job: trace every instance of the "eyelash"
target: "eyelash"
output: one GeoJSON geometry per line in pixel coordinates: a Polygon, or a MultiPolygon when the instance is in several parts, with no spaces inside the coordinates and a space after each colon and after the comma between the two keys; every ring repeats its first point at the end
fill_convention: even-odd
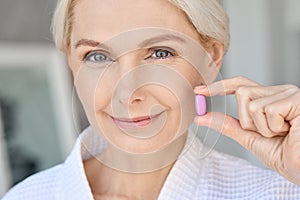
{"type": "MultiPolygon", "coordinates": [[[[175,51],[173,49],[166,47],[158,47],[154,48],[150,48],[151,55],[147,57],[146,58],[146,59],[159,60],[163,60],[168,58],[173,57],[177,55],[175,51]],[[153,57],[153,55],[154,55],[158,56],[155,54],[159,52],[160,51],[161,51],[169,55],[165,56],[166,57],[153,57]]],[[[100,62],[103,63],[108,61],[111,62],[115,62],[115,60],[110,58],[106,55],[108,54],[103,52],[97,51],[92,51],[87,53],[86,53],[83,58],[82,61],[86,62],[90,62],[91,63],[96,64],[100,62]],[[96,55],[104,56],[106,60],[100,61],[95,61],[95,57],[94,60],[90,60],[93,56],[97,56],[96,55]]]]}
{"type": "Polygon", "coordinates": [[[109,61],[114,62],[114,60],[109,58],[106,53],[98,51],[93,51],[86,53],[83,58],[82,61],[87,62],[94,63],[98,63],[97,60],[96,62],[94,58],[94,61],[90,60],[90,58],[94,57],[92,56],[100,55],[105,57],[106,59],[107,60],[101,62],[104,62],[109,61]]]}
{"type": "Polygon", "coordinates": [[[175,51],[173,49],[166,47],[167,48],[163,47],[159,47],[155,48],[151,48],[150,53],[151,51],[151,55],[147,58],[152,59],[158,60],[162,59],[166,59],[170,57],[176,56],[177,55],[175,51]],[[170,55],[167,56],[162,58],[160,57],[153,57],[153,55],[154,55],[158,52],[161,51],[170,55]]]}

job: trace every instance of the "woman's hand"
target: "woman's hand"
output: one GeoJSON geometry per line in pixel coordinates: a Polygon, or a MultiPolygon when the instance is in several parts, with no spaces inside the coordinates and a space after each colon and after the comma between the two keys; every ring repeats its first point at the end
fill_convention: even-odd
{"type": "Polygon", "coordinates": [[[235,140],[258,157],[266,166],[276,171],[290,181],[300,185],[300,89],[293,85],[267,86],[260,85],[244,77],[237,77],[220,81],[208,86],[200,86],[195,88],[195,93],[207,96],[224,95],[232,94],[236,96],[238,107],[239,120],[222,113],[208,113],[203,116],[196,116],[195,123],[202,126],[206,126],[214,129],[235,140]]]}

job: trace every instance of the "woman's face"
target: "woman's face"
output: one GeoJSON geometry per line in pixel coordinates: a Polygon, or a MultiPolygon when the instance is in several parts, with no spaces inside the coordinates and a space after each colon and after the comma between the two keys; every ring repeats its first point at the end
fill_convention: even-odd
{"type": "Polygon", "coordinates": [[[165,146],[184,133],[192,122],[195,115],[193,88],[197,85],[208,81],[212,81],[216,67],[211,65],[210,59],[200,45],[198,33],[188,21],[185,15],[178,9],[167,1],[155,0],[141,0],[137,1],[129,0],[116,1],[96,0],[80,0],[74,10],[74,21],[72,29],[70,50],[68,54],[68,61],[74,77],[75,86],[88,118],[93,128],[103,135],[110,143],[127,152],[140,153],[153,152],[165,146]]]}

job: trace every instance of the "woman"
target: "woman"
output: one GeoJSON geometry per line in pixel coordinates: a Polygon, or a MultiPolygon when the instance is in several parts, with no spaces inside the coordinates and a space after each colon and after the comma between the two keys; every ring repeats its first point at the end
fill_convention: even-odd
{"type": "Polygon", "coordinates": [[[238,77],[213,83],[221,66],[223,57],[229,46],[228,22],[227,17],[217,0],[166,0],[114,1],[92,0],[61,0],[55,13],[53,25],[54,37],[57,47],[65,53],[74,78],[74,84],[89,120],[91,126],[82,133],[65,163],[30,177],[12,189],[3,199],[178,199],[300,199],[300,164],[299,159],[300,129],[299,88],[289,85],[265,87],[243,77],[238,77]],[[203,158],[199,153],[199,149],[203,148],[199,140],[188,129],[193,120],[199,125],[213,128],[236,140],[259,157],[266,165],[280,174],[252,166],[246,161],[213,151],[203,158]],[[195,118],[194,94],[209,96],[234,94],[237,98],[239,110],[239,120],[221,113],[209,113],[195,118]]]}

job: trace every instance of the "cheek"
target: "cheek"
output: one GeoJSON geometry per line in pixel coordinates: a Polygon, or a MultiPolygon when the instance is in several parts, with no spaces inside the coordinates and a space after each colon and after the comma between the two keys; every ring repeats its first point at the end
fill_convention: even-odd
{"type": "Polygon", "coordinates": [[[183,130],[188,127],[193,121],[194,116],[196,115],[195,108],[195,96],[193,91],[195,86],[196,86],[204,82],[200,73],[192,66],[186,63],[180,63],[180,65],[175,66],[176,70],[179,75],[176,80],[169,80],[173,82],[173,101],[174,105],[176,103],[177,114],[181,115],[180,116],[176,116],[181,118],[181,126],[183,130]],[[176,101],[174,101],[174,98],[176,98],[176,101]]]}
{"type": "Polygon", "coordinates": [[[186,77],[192,88],[194,88],[196,86],[203,84],[205,84],[205,82],[200,73],[196,70],[190,66],[190,68],[189,66],[186,73],[186,77]]]}
{"type": "Polygon", "coordinates": [[[168,99],[169,106],[171,106],[170,118],[169,119],[171,123],[170,125],[177,130],[179,134],[186,132],[186,131],[193,121],[195,114],[195,110],[194,106],[195,104],[193,91],[191,87],[184,84],[177,83],[176,86],[177,90],[172,92],[174,93],[166,98],[168,99]]]}
{"type": "Polygon", "coordinates": [[[104,79],[102,82],[101,80],[97,87],[94,94],[95,94],[93,98],[94,98],[94,102],[95,110],[98,111],[103,110],[107,110],[107,109],[111,102],[113,94],[113,83],[107,80],[104,83],[104,79]]]}
{"type": "MultiPolygon", "coordinates": [[[[177,117],[183,117],[181,118],[187,117],[194,116],[194,97],[193,86],[197,85],[201,80],[195,73],[191,73],[191,70],[179,71],[177,69],[177,73],[173,72],[173,76],[169,74],[164,76],[164,83],[170,83],[162,85],[149,87],[150,94],[152,95],[165,107],[176,113],[177,117]]],[[[186,120],[189,121],[191,120],[186,120]]]]}
{"type": "Polygon", "coordinates": [[[149,95],[153,96],[154,99],[156,99],[156,101],[164,107],[169,110],[173,110],[178,109],[178,108],[180,104],[179,100],[178,91],[175,91],[173,90],[169,87],[165,85],[153,85],[145,87],[145,88],[148,94],[149,95]]]}
{"type": "Polygon", "coordinates": [[[196,86],[205,83],[203,76],[205,76],[206,73],[207,75],[208,67],[202,67],[197,68],[192,65],[185,60],[183,59],[178,61],[172,66],[182,78],[183,79],[189,84],[192,89],[196,86]]]}
{"type": "Polygon", "coordinates": [[[95,108],[97,111],[102,110],[109,111],[106,109],[110,109],[107,107],[111,104],[113,97],[117,91],[120,87],[118,84],[121,78],[117,75],[119,74],[115,69],[117,68],[110,66],[103,70],[102,74],[98,77],[94,94],[94,100],[95,108]]]}
{"type": "Polygon", "coordinates": [[[74,78],[74,85],[75,85],[78,96],[83,106],[87,116],[89,118],[90,122],[96,117],[95,115],[97,111],[97,107],[103,107],[106,102],[108,101],[110,93],[110,88],[108,87],[112,84],[110,84],[108,79],[105,78],[105,70],[94,69],[92,68],[82,66],[77,72],[75,77],[74,78]]]}

